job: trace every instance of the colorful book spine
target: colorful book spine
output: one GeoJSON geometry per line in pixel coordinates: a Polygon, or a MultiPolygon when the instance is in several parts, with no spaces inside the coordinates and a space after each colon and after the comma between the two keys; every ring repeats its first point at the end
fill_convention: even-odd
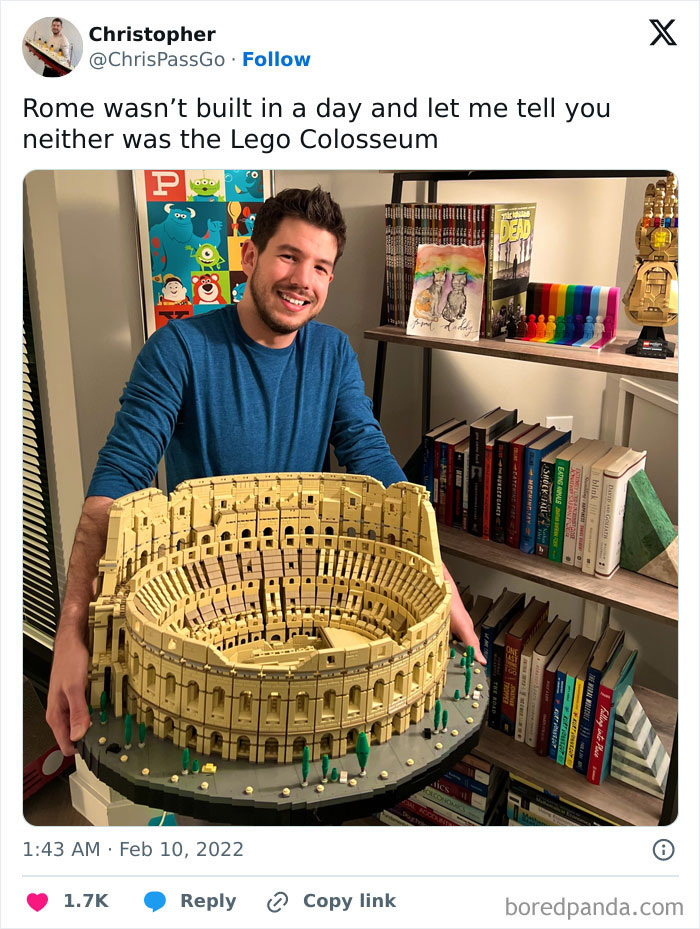
{"type": "Polygon", "coordinates": [[[562,563],[571,566],[575,566],[578,525],[578,518],[580,501],[582,466],[574,460],[570,464],[566,508],[563,517],[562,550],[562,563]]]}
{"type": "Polygon", "coordinates": [[[486,816],[485,810],[466,803],[448,794],[441,793],[432,787],[426,787],[418,795],[421,801],[429,805],[437,812],[450,817],[459,817],[458,824],[463,819],[468,819],[482,825],[486,816]]]}
{"type": "Polygon", "coordinates": [[[605,677],[601,682],[599,689],[595,721],[591,743],[591,748],[587,778],[591,783],[598,784],[607,777],[610,771],[614,725],[614,714],[617,701],[626,688],[632,684],[637,652],[630,649],[625,649],[626,658],[624,666],[616,683],[612,688],[605,685],[605,677]]]}
{"type": "Polygon", "coordinates": [[[584,689],[584,679],[581,677],[577,677],[575,683],[571,715],[570,729],[565,762],[565,766],[573,769],[577,742],[580,729],[580,720],[581,716],[582,700],[584,689]]]}
{"type": "Polygon", "coordinates": [[[561,562],[563,549],[563,535],[568,486],[568,480],[570,461],[557,459],[555,464],[551,524],[548,559],[557,562],[561,562]]]}
{"type": "Polygon", "coordinates": [[[424,804],[419,804],[409,798],[401,802],[398,808],[404,810],[425,821],[427,824],[445,826],[455,826],[457,823],[424,804]]]}
{"type": "Polygon", "coordinates": [[[574,691],[576,678],[567,673],[564,677],[564,694],[562,702],[560,722],[560,729],[558,742],[556,759],[558,764],[565,765],[571,722],[574,691]]]}
{"type": "Polygon", "coordinates": [[[543,448],[526,447],[524,459],[524,479],[520,536],[520,550],[528,554],[534,554],[536,545],[537,523],[539,501],[540,469],[544,457],[552,451],[570,441],[571,435],[570,431],[555,436],[550,445],[543,448]]]}
{"type": "MultiPolygon", "coordinates": [[[[428,797],[437,799],[436,795],[448,796],[462,804],[476,808],[474,809],[486,810],[487,804],[487,799],[484,795],[466,790],[456,783],[440,779],[432,784],[429,788],[424,788],[428,797]]],[[[461,812],[458,808],[456,812],[461,812]]]]}
{"type": "Polygon", "coordinates": [[[444,774],[442,779],[452,783],[458,789],[465,792],[476,793],[484,797],[488,796],[489,790],[489,783],[480,781],[452,769],[451,769],[444,774]]]}
{"type": "Polygon", "coordinates": [[[549,557],[549,544],[551,528],[551,516],[555,465],[555,461],[542,460],[540,471],[540,482],[538,502],[535,552],[538,556],[549,557]]]}
{"type": "Polygon", "coordinates": [[[595,721],[595,715],[599,686],[603,671],[589,666],[587,670],[582,702],[581,717],[579,725],[579,732],[574,761],[574,770],[584,775],[587,773],[590,756],[591,743],[595,721]]]}
{"type": "Polygon", "coordinates": [[[548,754],[549,746],[549,740],[551,729],[551,724],[556,678],[556,673],[550,669],[545,669],[542,686],[542,694],[537,734],[537,739],[535,747],[537,755],[545,756],[548,754]]]}
{"type": "Polygon", "coordinates": [[[558,748],[565,688],[566,680],[566,675],[557,669],[555,676],[551,718],[551,726],[549,734],[549,738],[548,753],[549,757],[556,761],[558,748]]]}

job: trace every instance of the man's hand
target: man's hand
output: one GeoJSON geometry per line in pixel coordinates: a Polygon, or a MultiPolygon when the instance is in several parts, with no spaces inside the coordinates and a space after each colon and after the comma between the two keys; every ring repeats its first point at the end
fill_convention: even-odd
{"type": "Polygon", "coordinates": [[[57,636],[48,696],[46,719],[54,734],[60,749],[65,756],[75,755],[76,751],[73,743],[82,738],[88,728],[90,720],[85,695],[87,682],[88,650],[82,636],[73,632],[68,632],[57,636]]]}
{"type": "Polygon", "coordinates": [[[443,562],[443,573],[452,590],[452,597],[450,617],[450,625],[451,633],[459,638],[464,644],[474,646],[475,658],[480,664],[485,665],[486,661],[481,651],[478,637],[476,636],[471,618],[463,604],[456,585],[447,568],[443,562]]]}

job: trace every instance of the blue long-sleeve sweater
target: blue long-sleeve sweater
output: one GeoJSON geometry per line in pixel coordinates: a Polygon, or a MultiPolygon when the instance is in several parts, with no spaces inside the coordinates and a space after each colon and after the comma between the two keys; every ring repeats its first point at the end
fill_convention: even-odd
{"type": "Polygon", "coordinates": [[[329,440],[340,463],[351,473],[372,475],[386,485],[406,479],[389,449],[365,393],[356,356],[346,336],[335,328],[313,321],[302,327],[289,347],[275,350],[255,343],[242,329],[236,308],[229,306],[185,320],[172,321],[149,338],[139,354],[120,401],[121,408],[100,455],[87,493],[115,498],[150,485],[164,453],[169,492],[182,480],[225,474],[321,470],[329,440]]]}

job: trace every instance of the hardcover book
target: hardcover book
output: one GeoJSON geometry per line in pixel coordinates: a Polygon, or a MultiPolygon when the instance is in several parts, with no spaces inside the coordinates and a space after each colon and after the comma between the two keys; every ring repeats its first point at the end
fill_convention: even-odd
{"type": "Polygon", "coordinates": [[[489,695],[488,726],[495,729],[501,729],[501,702],[502,698],[505,664],[506,635],[517,621],[518,615],[511,618],[501,630],[493,642],[491,657],[491,676],[489,682],[489,695]]]}
{"type": "Polygon", "coordinates": [[[535,428],[535,424],[528,424],[521,421],[511,429],[497,437],[494,452],[494,470],[490,537],[494,542],[504,543],[507,523],[509,492],[510,458],[510,443],[521,438],[531,430],[535,428]]]}
{"type": "Polygon", "coordinates": [[[492,650],[494,641],[505,624],[525,607],[525,593],[515,593],[504,588],[502,592],[481,624],[480,647],[486,661],[486,674],[490,677],[492,668],[492,650]]]}
{"type": "Polygon", "coordinates": [[[525,447],[520,539],[520,550],[530,555],[535,551],[540,469],[543,457],[557,449],[561,449],[561,454],[566,454],[564,446],[568,446],[571,436],[571,431],[564,432],[555,429],[525,447]]]}
{"type": "Polygon", "coordinates": [[[582,702],[579,729],[573,764],[574,769],[585,776],[588,769],[598,691],[601,678],[621,647],[624,641],[624,632],[608,627],[599,640],[594,651],[586,673],[582,702]]]}
{"type": "Polygon", "coordinates": [[[605,454],[591,465],[589,488],[586,510],[583,548],[581,569],[583,573],[594,575],[595,573],[601,506],[604,471],[607,467],[612,466],[629,450],[623,446],[614,446],[605,454]]]}
{"type": "Polygon", "coordinates": [[[520,530],[522,506],[522,497],[524,478],[524,462],[525,452],[528,446],[554,429],[538,425],[520,438],[510,442],[510,468],[506,534],[506,544],[515,548],[519,548],[520,542],[520,530]]]}
{"type": "Polygon", "coordinates": [[[630,449],[614,464],[607,466],[604,471],[601,498],[601,505],[595,571],[597,577],[609,578],[619,567],[627,489],[629,481],[635,474],[644,469],[646,460],[646,451],[640,452],[630,449]]]}
{"type": "Polygon", "coordinates": [[[525,742],[528,709],[530,700],[530,693],[532,685],[532,678],[533,656],[535,647],[547,632],[550,625],[545,621],[535,631],[523,648],[521,655],[517,694],[517,703],[514,739],[518,742],[525,742]]]}
{"type": "Polygon", "coordinates": [[[563,690],[558,741],[556,759],[559,764],[564,765],[566,760],[575,687],[577,676],[588,664],[589,659],[595,645],[594,641],[583,636],[579,636],[557,671],[557,682],[556,689],[559,690],[559,675],[563,676],[562,686],[563,690]]]}
{"type": "Polygon", "coordinates": [[[588,446],[592,440],[582,437],[559,454],[556,461],[553,494],[549,552],[549,559],[558,562],[562,562],[565,515],[568,493],[569,473],[571,460],[588,446]]]}
{"type": "Polygon", "coordinates": [[[424,435],[422,444],[423,454],[423,483],[430,495],[431,501],[434,506],[437,502],[437,492],[434,485],[434,452],[435,440],[442,435],[457,427],[466,421],[453,418],[446,421],[424,435]]]}
{"type": "Polygon", "coordinates": [[[447,525],[451,526],[453,522],[455,491],[455,447],[470,435],[470,426],[465,423],[438,437],[435,441],[435,447],[439,449],[440,471],[439,476],[436,515],[438,521],[447,525]]]}
{"type": "Polygon", "coordinates": [[[609,774],[611,759],[613,737],[615,708],[619,699],[626,689],[633,681],[637,652],[623,645],[601,679],[598,695],[587,778],[591,783],[598,784],[609,774]]]}
{"type": "Polygon", "coordinates": [[[536,748],[543,693],[543,682],[545,669],[564,641],[568,640],[571,621],[556,617],[549,625],[540,640],[536,643],[533,653],[532,670],[527,712],[527,722],[525,734],[525,743],[532,748],[536,748]]]}
{"type": "Polygon", "coordinates": [[[583,539],[582,523],[585,519],[587,501],[586,497],[590,483],[590,472],[592,464],[602,456],[609,448],[608,444],[600,440],[595,440],[590,442],[587,448],[570,461],[569,488],[564,528],[564,537],[562,553],[562,563],[580,568],[582,559],[583,539]]]}
{"type": "Polygon", "coordinates": [[[499,407],[472,423],[470,431],[470,466],[468,528],[470,533],[481,537],[483,533],[484,487],[487,443],[492,443],[494,439],[511,428],[517,419],[517,410],[504,410],[499,407]]]}
{"type": "Polygon", "coordinates": [[[554,474],[557,455],[568,447],[567,443],[544,457],[540,467],[540,481],[538,501],[535,554],[548,558],[549,552],[549,543],[551,527],[551,516],[554,480],[554,474]]]}
{"type": "MultiPolygon", "coordinates": [[[[553,657],[547,665],[543,677],[543,684],[536,750],[537,754],[545,756],[549,754],[550,740],[553,722],[553,712],[555,693],[556,672],[559,666],[573,644],[574,638],[568,637],[561,642],[553,657]]],[[[558,742],[559,721],[557,717],[556,737],[558,742]]]]}
{"type": "Polygon", "coordinates": [[[517,710],[517,702],[522,650],[530,639],[547,619],[549,603],[532,599],[505,636],[504,663],[500,710],[500,729],[509,735],[514,736],[517,710]]]}

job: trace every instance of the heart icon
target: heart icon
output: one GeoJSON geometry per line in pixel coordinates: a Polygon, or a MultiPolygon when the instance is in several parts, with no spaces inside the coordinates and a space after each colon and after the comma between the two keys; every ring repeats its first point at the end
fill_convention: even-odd
{"type": "Polygon", "coordinates": [[[30,893],[26,898],[29,906],[36,912],[41,910],[48,904],[48,896],[44,893],[34,894],[36,893],[30,893]]]}

